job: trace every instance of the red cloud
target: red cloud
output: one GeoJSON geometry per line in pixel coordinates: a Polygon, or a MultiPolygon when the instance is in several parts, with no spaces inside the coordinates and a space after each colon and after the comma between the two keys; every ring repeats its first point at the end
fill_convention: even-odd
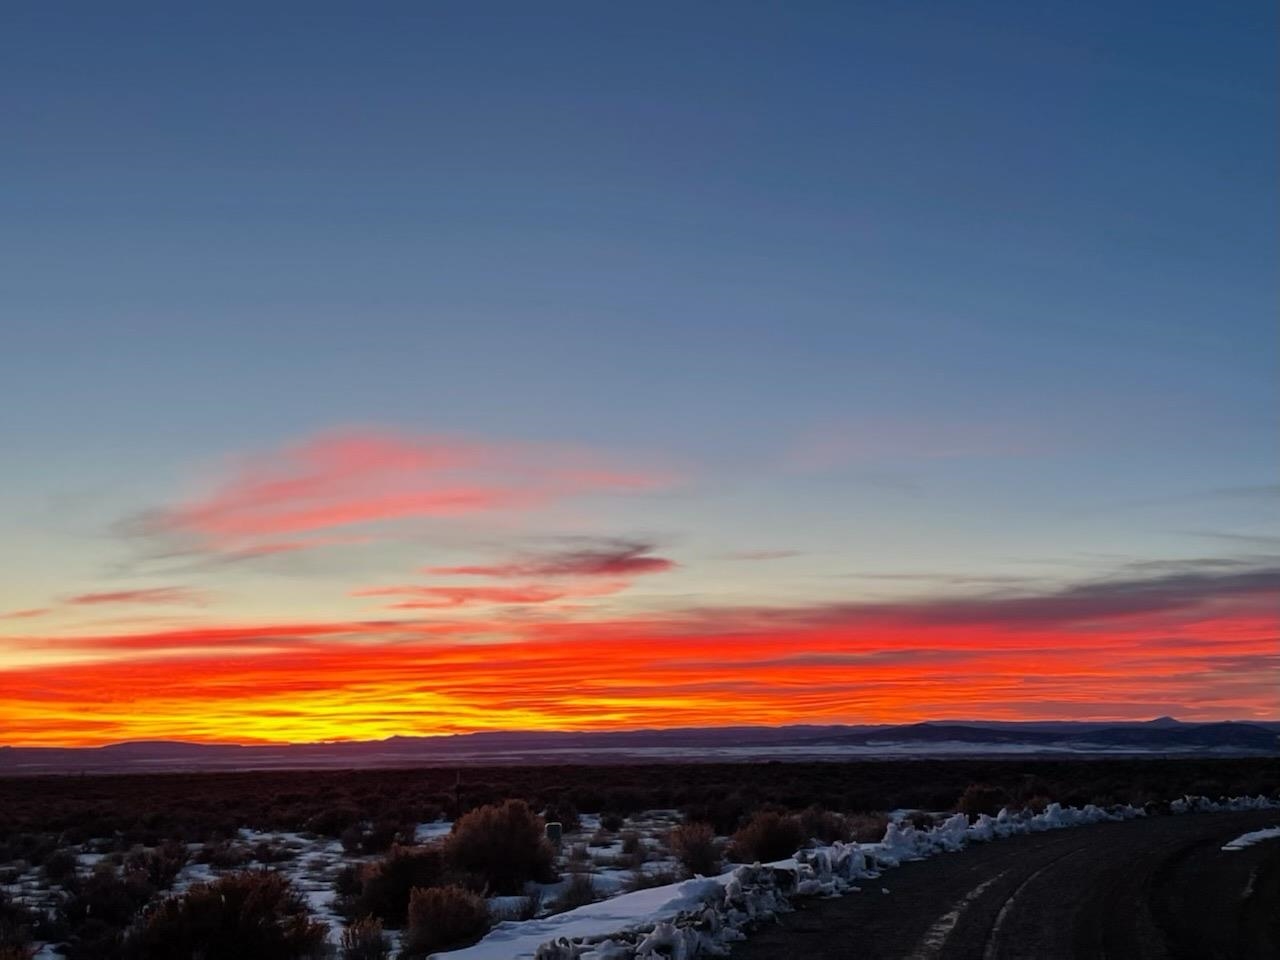
{"type": "MultiPolygon", "coordinates": [[[[25,665],[4,667],[0,640],[0,718],[10,743],[91,743],[161,737],[207,740],[320,740],[502,728],[611,728],[804,722],[888,722],[942,718],[1139,717],[1167,711],[1191,719],[1239,718],[1276,719],[1278,569],[1218,573],[1189,570],[1161,576],[1086,583],[1034,596],[938,599],[909,603],[675,611],[663,616],[574,621],[503,616],[219,625],[84,637],[28,636],[12,640],[25,665]],[[39,651],[49,651],[50,662],[27,665],[39,651]]],[[[469,602],[451,588],[409,587],[368,591],[437,607],[469,602]]],[[[525,591],[524,585],[474,589],[525,591]]]]}
{"type": "Polygon", "coordinates": [[[675,562],[667,558],[650,555],[653,544],[630,541],[609,541],[598,547],[564,551],[501,564],[431,567],[425,572],[441,575],[466,575],[504,578],[535,576],[630,576],[664,572],[674,568],[675,562]]]}
{"type": "Polygon", "coordinates": [[[319,435],[268,454],[243,458],[207,495],[147,515],[141,522],[145,532],[186,534],[208,547],[248,556],[305,547],[308,541],[297,536],[339,527],[413,517],[450,517],[533,507],[576,495],[651,489],[668,481],[656,473],[617,469],[595,454],[578,448],[513,443],[496,444],[442,436],[410,436],[383,432],[350,430],[319,435]]]}
{"type": "Polygon", "coordinates": [[[180,587],[158,587],[107,592],[85,593],[68,598],[67,603],[74,605],[92,605],[122,603],[145,604],[203,604],[206,599],[203,593],[180,587]]]}

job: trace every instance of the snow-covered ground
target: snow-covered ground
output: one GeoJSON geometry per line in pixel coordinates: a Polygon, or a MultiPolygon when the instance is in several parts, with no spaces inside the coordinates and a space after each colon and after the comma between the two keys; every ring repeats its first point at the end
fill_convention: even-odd
{"type": "MultiPolygon", "coordinates": [[[[503,921],[474,946],[435,955],[442,960],[624,960],[663,957],[686,960],[701,956],[724,956],[727,944],[742,937],[750,924],[790,909],[788,895],[831,896],[861,891],[860,881],[880,878],[883,872],[905,862],[957,850],[972,842],[986,842],[1016,835],[1146,816],[1142,810],[1129,806],[1071,808],[1052,803],[1040,814],[1002,810],[996,818],[981,814],[972,824],[964,814],[954,814],[929,830],[891,821],[881,842],[816,845],[782,861],[736,867],[714,878],[700,878],[625,894],[556,915],[523,921],[503,921]]],[[[1261,797],[1217,801],[1189,797],[1172,803],[1174,813],[1280,808],[1280,803],[1261,797]]]]}
{"type": "MultiPolygon", "coordinates": [[[[531,919],[501,919],[487,936],[471,947],[438,955],[443,960],[622,960],[660,956],[677,960],[720,955],[754,923],[788,909],[790,896],[831,896],[859,891],[862,881],[875,880],[900,863],[1014,835],[1142,816],[1144,812],[1129,806],[1070,808],[1051,803],[1041,814],[1001,812],[997,817],[981,816],[972,823],[962,814],[936,816],[937,824],[924,830],[909,824],[910,810],[894,811],[882,840],[874,843],[813,844],[782,861],[733,867],[717,876],[678,881],[681,869],[665,843],[670,830],[682,820],[676,810],[656,810],[628,818],[619,830],[602,830],[599,816],[583,815],[580,826],[564,834],[557,865],[561,880],[528,888],[529,897],[493,897],[489,905],[496,919],[533,915],[531,919]],[[597,901],[570,909],[560,902],[574,879],[586,875],[597,901]]],[[[335,909],[335,881],[342,868],[381,857],[350,855],[336,839],[308,834],[241,829],[231,843],[249,856],[264,856],[223,868],[195,861],[202,845],[196,844],[167,894],[177,894],[232,870],[266,868],[284,873],[318,919],[329,924],[329,941],[337,945],[345,922],[335,909]]],[[[33,867],[11,875],[2,888],[13,898],[42,909],[53,909],[62,893],[33,867]]],[[[1170,803],[1172,813],[1280,808],[1280,804],[1261,797],[1217,802],[1189,796],[1170,803]]],[[[76,850],[77,870],[86,874],[114,848],[114,841],[106,839],[84,843],[76,850]]],[[[453,828],[449,821],[419,824],[413,838],[422,844],[443,839],[453,828]]],[[[1222,849],[1235,850],[1280,837],[1280,826],[1243,835],[1222,849]]],[[[38,957],[53,960],[59,955],[47,944],[38,957]]],[[[886,890],[878,881],[867,888],[872,892],[886,890]]],[[[395,948],[399,933],[387,931],[395,948]]]]}
{"type": "Polygon", "coordinates": [[[1273,827],[1246,833],[1224,845],[1221,849],[1225,851],[1236,851],[1245,849],[1250,846],[1272,839],[1280,839],[1280,826],[1273,827]]]}

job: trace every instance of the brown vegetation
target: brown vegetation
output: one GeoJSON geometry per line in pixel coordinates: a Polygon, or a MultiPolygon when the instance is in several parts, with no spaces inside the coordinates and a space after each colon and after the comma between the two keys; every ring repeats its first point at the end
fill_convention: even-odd
{"type": "Polygon", "coordinates": [[[409,923],[403,951],[407,956],[414,957],[445,949],[464,946],[479,940],[490,928],[492,923],[485,901],[475,893],[456,885],[412,890],[409,906],[409,923]]]}

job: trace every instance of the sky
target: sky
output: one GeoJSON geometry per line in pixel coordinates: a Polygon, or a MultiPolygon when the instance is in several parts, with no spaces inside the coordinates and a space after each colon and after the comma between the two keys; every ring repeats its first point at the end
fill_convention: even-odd
{"type": "Polygon", "coordinates": [[[0,744],[85,745],[149,738],[244,742],[355,739],[493,729],[582,729],[943,719],[1280,719],[1280,337],[1277,326],[1277,9],[1253,0],[1236,4],[484,3],[6,4],[0,44],[0,744]]]}

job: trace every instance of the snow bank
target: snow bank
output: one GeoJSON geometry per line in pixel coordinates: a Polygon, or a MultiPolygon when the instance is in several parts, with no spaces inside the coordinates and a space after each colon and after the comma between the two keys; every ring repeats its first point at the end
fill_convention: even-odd
{"type": "Polygon", "coordinates": [[[1214,801],[1202,796],[1188,796],[1172,801],[1170,805],[1171,812],[1175,814],[1194,812],[1228,812],[1272,809],[1280,807],[1280,804],[1261,795],[1254,797],[1239,797],[1214,801]]]}
{"type": "MultiPolygon", "coordinates": [[[[724,900],[724,889],[734,878],[727,874],[716,878],[700,878],[625,894],[548,917],[524,921],[505,921],[497,924],[487,936],[474,946],[445,954],[451,960],[506,960],[517,957],[573,957],[586,955],[567,946],[575,941],[605,941],[611,936],[619,938],[619,946],[629,945],[629,952],[614,953],[609,943],[598,943],[592,958],[637,956],[637,945],[653,937],[665,921],[704,911],[709,904],[724,900]]],[[[686,935],[681,933],[670,933],[676,939],[686,935]]]]}
{"type": "MultiPolygon", "coordinates": [[[[962,849],[966,844],[1108,821],[1122,821],[1146,816],[1146,811],[1129,805],[1068,807],[1052,802],[1041,813],[1000,811],[997,816],[980,815],[972,824],[964,814],[954,814],[928,830],[892,821],[880,843],[835,843],[798,851],[794,857],[771,863],[739,866],[715,878],[701,878],[625,894],[546,918],[502,922],[473,947],[436,955],[443,960],[688,960],[729,955],[728,943],[745,938],[744,929],[790,909],[789,896],[833,896],[859,891],[858,881],[880,877],[882,871],[906,862],[962,849]]],[[[1280,803],[1260,797],[1212,801],[1202,797],[1185,797],[1169,805],[1173,813],[1273,809],[1280,803]]],[[[1280,835],[1276,827],[1264,839],[1280,835]]],[[[1249,833],[1233,843],[1257,836],[1249,833]]]]}
{"type": "Polygon", "coordinates": [[[1250,846],[1272,839],[1280,839],[1280,825],[1244,834],[1231,841],[1222,847],[1222,851],[1235,851],[1242,850],[1250,846]]]}

